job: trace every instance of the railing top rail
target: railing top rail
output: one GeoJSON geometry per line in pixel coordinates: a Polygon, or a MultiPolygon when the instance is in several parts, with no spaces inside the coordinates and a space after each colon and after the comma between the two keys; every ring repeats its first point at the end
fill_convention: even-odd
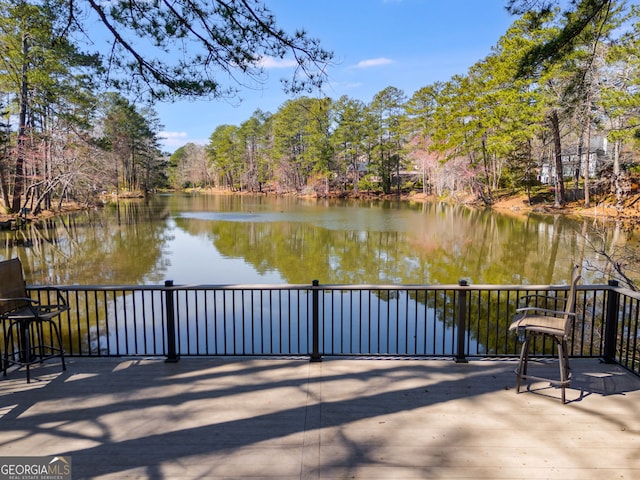
{"type": "Polygon", "coordinates": [[[92,291],[96,290],[115,291],[123,291],[156,290],[160,291],[181,290],[211,290],[215,289],[220,290],[307,290],[312,288],[311,284],[298,285],[288,284],[177,284],[168,286],[157,284],[149,285],[59,285],[55,286],[51,285],[38,285],[28,286],[28,288],[33,290],[44,289],[51,289],[56,288],[71,291],[92,291]]]}
{"type": "Polygon", "coordinates": [[[74,284],[72,285],[27,285],[28,290],[45,290],[56,289],[68,291],[76,291],[80,292],[89,291],[147,291],[154,290],[163,291],[169,288],[162,285],[78,285],[74,284]]]}
{"type": "MultiPolygon", "coordinates": [[[[58,289],[68,291],[146,291],[195,290],[233,290],[237,291],[246,290],[339,290],[343,291],[372,290],[382,291],[387,290],[425,290],[434,291],[455,290],[478,291],[520,291],[524,292],[537,291],[561,291],[570,289],[568,285],[552,285],[546,284],[532,285],[515,284],[511,285],[489,284],[343,284],[321,284],[315,285],[310,284],[178,284],[164,285],[160,284],[144,285],[34,285],[27,286],[31,290],[43,290],[58,289]]],[[[597,284],[587,285],[583,284],[576,287],[579,291],[612,290],[636,299],[640,299],[640,293],[621,287],[604,284],[597,284]]]]}
{"type": "Polygon", "coordinates": [[[635,299],[640,300],[640,292],[632,290],[628,288],[616,286],[609,286],[608,290],[614,291],[622,295],[624,295],[635,299]]]}
{"type": "MultiPolygon", "coordinates": [[[[355,284],[351,285],[347,284],[320,284],[313,288],[328,290],[328,289],[345,290],[444,290],[510,290],[514,291],[555,290],[569,290],[570,285],[552,285],[546,284],[534,285],[512,284],[514,285],[500,284],[469,284],[465,285],[453,284],[401,284],[393,285],[371,284],[355,284]]],[[[603,284],[594,284],[592,285],[578,285],[576,289],[585,290],[610,290],[616,288],[603,284]]],[[[308,286],[303,288],[309,288],[308,286]]]]}

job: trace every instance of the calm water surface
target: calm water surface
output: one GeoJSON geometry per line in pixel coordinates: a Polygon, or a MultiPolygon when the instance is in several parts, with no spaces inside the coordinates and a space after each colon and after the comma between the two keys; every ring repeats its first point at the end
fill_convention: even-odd
{"type": "MultiPolygon", "coordinates": [[[[591,244],[605,241],[608,245],[637,244],[637,238],[613,225],[604,225],[600,222],[534,214],[519,217],[437,203],[301,199],[289,197],[186,195],[158,195],[146,200],[121,202],[96,210],[58,217],[23,231],[0,231],[1,246],[0,259],[19,256],[24,263],[28,284],[159,284],[171,279],[177,284],[253,284],[308,283],[317,278],[321,283],[396,284],[446,284],[465,279],[474,284],[536,284],[565,283],[574,262],[603,267],[591,244]]],[[[587,283],[605,283],[609,276],[587,268],[583,274],[587,283]]]]}

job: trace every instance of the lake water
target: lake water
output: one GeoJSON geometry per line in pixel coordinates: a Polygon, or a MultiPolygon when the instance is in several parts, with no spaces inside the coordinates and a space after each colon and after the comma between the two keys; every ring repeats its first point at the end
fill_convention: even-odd
{"type": "Polygon", "coordinates": [[[544,284],[565,283],[575,262],[598,268],[584,271],[585,283],[606,283],[608,276],[598,271],[605,267],[590,244],[604,241],[609,245],[637,244],[637,238],[613,225],[605,225],[592,219],[580,220],[537,214],[515,216],[439,203],[413,203],[401,201],[371,200],[303,199],[292,197],[175,194],[154,196],[148,199],[109,204],[102,208],[53,218],[25,230],[0,232],[0,259],[19,256],[23,262],[28,284],[128,285],[159,284],[171,279],[177,284],[306,284],[315,279],[326,284],[449,284],[464,279],[473,284],[544,284]]]}

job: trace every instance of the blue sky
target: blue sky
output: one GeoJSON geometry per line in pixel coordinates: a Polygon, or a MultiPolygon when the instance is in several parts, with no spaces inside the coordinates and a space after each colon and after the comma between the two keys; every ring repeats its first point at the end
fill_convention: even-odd
{"type": "MultiPolygon", "coordinates": [[[[335,65],[329,69],[329,80],[323,91],[323,95],[336,99],[344,95],[369,103],[374,95],[388,86],[398,87],[409,97],[417,90],[436,81],[445,81],[457,74],[464,74],[471,65],[487,56],[498,40],[516,19],[505,11],[506,0],[266,0],[280,25],[290,32],[303,27],[311,37],[319,38],[325,49],[333,51],[335,55],[335,65]]],[[[250,117],[257,108],[274,114],[289,97],[282,90],[280,78],[291,78],[293,69],[285,63],[274,63],[267,69],[268,79],[260,89],[242,89],[240,95],[243,101],[214,100],[155,104],[163,127],[163,149],[170,152],[189,142],[205,144],[216,127],[223,124],[239,125],[250,117]]]]}

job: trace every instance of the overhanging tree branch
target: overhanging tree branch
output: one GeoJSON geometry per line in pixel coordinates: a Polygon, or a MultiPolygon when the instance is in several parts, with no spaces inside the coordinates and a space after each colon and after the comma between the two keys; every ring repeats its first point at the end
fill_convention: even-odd
{"type": "MultiPolygon", "coordinates": [[[[573,8],[564,12],[566,22],[555,37],[544,43],[533,47],[523,58],[519,67],[518,76],[529,76],[546,63],[555,63],[574,50],[576,44],[580,41],[580,37],[590,24],[600,15],[608,15],[614,0],[574,0],[571,4],[573,8]]],[[[551,12],[554,6],[560,5],[560,0],[509,0],[506,8],[510,13],[518,15],[531,12],[535,21],[539,22],[551,12]]]]}
{"type": "Polygon", "coordinates": [[[185,0],[149,2],[145,0],[132,0],[103,3],[98,0],[89,0],[88,4],[112,37],[115,51],[122,52],[122,57],[113,54],[109,60],[111,65],[121,71],[129,71],[129,80],[111,79],[138,91],[144,91],[153,98],[174,97],[206,97],[213,98],[236,95],[238,86],[246,86],[238,74],[244,75],[255,86],[265,80],[265,71],[261,61],[264,57],[284,58],[288,53],[295,58],[296,68],[292,78],[284,83],[290,92],[310,91],[321,86],[326,78],[326,68],[332,61],[333,53],[322,49],[318,40],[308,37],[306,32],[300,30],[291,35],[278,27],[274,15],[258,0],[219,0],[207,1],[185,0]],[[220,78],[221,74],[229,78],[231,85],[225,86],[220,78]]]}

